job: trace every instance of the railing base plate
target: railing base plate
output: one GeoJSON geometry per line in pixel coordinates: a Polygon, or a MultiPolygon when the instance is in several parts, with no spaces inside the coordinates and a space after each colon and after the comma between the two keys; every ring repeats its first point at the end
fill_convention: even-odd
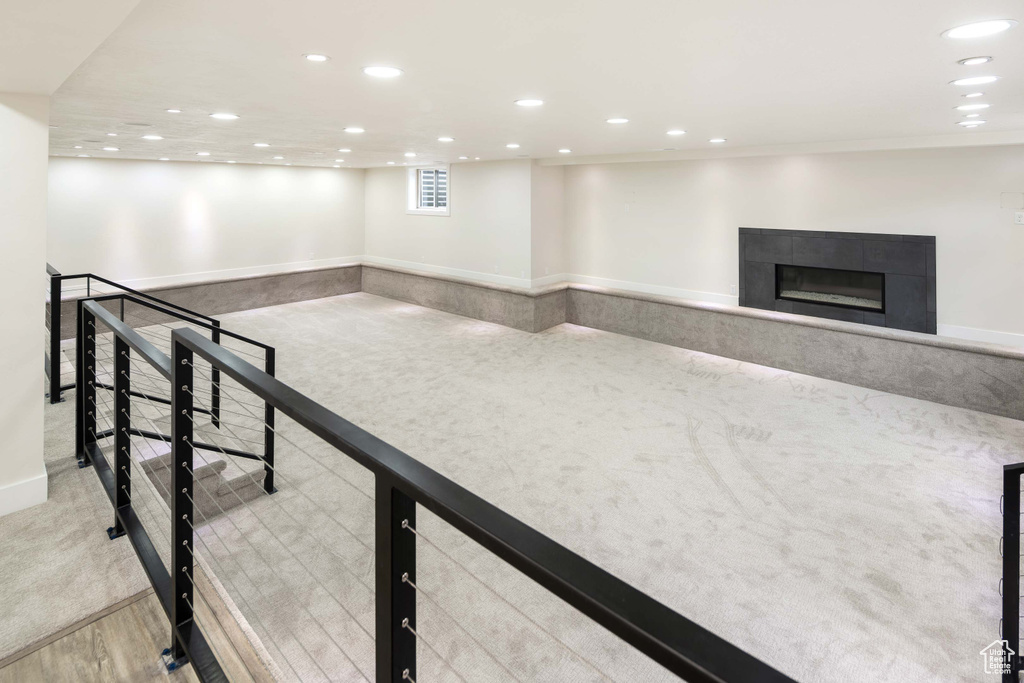
{"type": "Polygon", "coordinates": [[[165,648],[161,653],[161,659],[169,674],[181,668],[189,663],[188,658],[185,656],[173,660],[170,648],[165,648]]]}

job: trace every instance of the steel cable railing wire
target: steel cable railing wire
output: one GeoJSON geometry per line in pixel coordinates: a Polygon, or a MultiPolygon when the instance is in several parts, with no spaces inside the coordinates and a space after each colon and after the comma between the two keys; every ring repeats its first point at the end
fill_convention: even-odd
{"type": "Polygon", "coordinates": [[[415,528],[409,524],[407,520],[403,520],[402,528],[414,534],[418,539],[423,541],[452,563],[457,566],[483,588],[525,619],[536,628],[558,643],[574,656],[606,680],[614,680],[591,661],[539,623],[481,579],[461,562],[415,528]]]}
{"type": "MultiPolygon", "coordinates": [[[[563,647],[577,659],[591,668],[599,675],[606,679],[610,678],[589,660],[556,636],[543,627],[496,591],[482,581],[459,561],[445,551],[438,545],[429,539],[417,534],[429,545],[451,562],[459,566],[462,571],[466,573],[484,588],[533,625],[563,647]]],[[[446,610],[439,600],[418,586],[413,585],[411,581],[407,581],[419,593],[423,594],[428,601],[437,608],[440,613],[464,634],[498,666],[513,679],[519,681],[520,679],[514,674],[470,632],[464,628],[452,614],[446,610]]],[[[335,472],[326,466],[317,458],[290,439],[281,435],[277,430],[264,423],[263,424],[284,440],[294,446],[301,452],[326,470],[336,474],[340,480],[353,489],[358,491],[368,499],[373,500],[370,496],[366,494],[350,481],[335,472]]],[[[454,665],[444,657],[432,643],[409,626],[409,630],[413,632],[418,642],[422,642],[437,658],[440,662],[452,670],[453,674],[461,680],[465,680],[454,665]]],[[[287,546],[284,543],[236,491],[230,491],[235,495],[247,510],[274,538],[279,544],[287,550],[287,546]]],[[[235,433],[235,429],[247,429],[255,431],[259,431],[252,427],[235,423],[228,423],[226,430],[232,437],[240,442],[247,441],[235,433]]],[[[328,589],[327,592],[338,605],[351,619],[360,628],[371,638],[373,637],[341,603],[328,589]]],[[[247,417],[257,424],[261,424],[261,418],[242,407],[248,414],[234,413],[240,417],[247,417]]],[[[189,415],[197,434],[202,435],[205,431],[205,427],[189,415]]],[[[344,654],[353,667],[363,673],[356,664],[347,654],[344,649],[331,638],[340,651],[344,654]]],[[[248,540],[240,528],[229,518],[234,528],[251,547],[258,553],[256,549],[248,540]]],[[[211,522],[207,521],[207,523],[227,550],[228,546],[211,522]]],[[[359,542],[359,537],[346,527],[342,527],[354,538],[359,542]]],[[[315,576],[311,570],[303,564],[303,567],[315,581],[315,576]]],[[[205,490],[205,486],[198,484],[216,504],[216,499],[205,490]]],[[[231,400],[238,400],[234,395],[226,396],[222,393],[222,397],[231,400]]],[[[197,375],[210,378],[196,368],[197,375]]],[[[250,472],[245,472],[246,476],[255,481],[250,472]]],[[[222,514],[226,514],[218,502],[217,506],[222,514]]],[[[316,618],[310,615],[319,626],[324,627],[316,618]]],[[[313,535],[308,534],[315,542],[320,540],[313,535]]],[[[253,406],[259,410],[259,406],[242,402],[243,404],[253,406]]],[[[328,514],[327,516],[341,526],[343,526],[328,514]]],[[[350,571],[357,580],[359,580],[359,576],[350,571]]],[[[329,632],[324,628],[325,633],[330,638],[329,632]]],[[[315,501],[306,497],[311,502],[316,505],[315,501]]],[[[221,450],[225,456],[231,455],[221,450]]],[[[283,506],[277,505],[280,509],[284,510],[283,506]]],[[[412,528],[408,527],[410,531],[415,532],[412,528]]],[[[194,398],[201,398],[194,394],[194,398]]],[[[202,405],[201,399],[198,405],[202,405]]],[[[408,627],[408,622],[404,625],[408,627]]]]}
{"type": "MultiPolygon", "coordinates": [[[[265,459],[259,458],[265,466],[270,468],[281,483],[290,490],[295,492],[317,508],[323,510],[322,506],[307,495],[298,483],[284,477],[276,467],[267,463],[265,459]]],[[[325,512],[326,516],[371,554],[375,552],[373,548],[363,541],[351,528],[325,512]]],[[[349,569],[354,578],[358,581],[372,593],[374,589],[363,581],[359,576],[349,569]]],[[[353,484],[338,473],[331,472],[341,481],[354,489],[359,490],[353,484]]],[[[282,512],[298,524],[299,522],[286,508],[281,507],[282,512]]],[[[231,424],[227,423],[226,431],[234,438],[238,438],[230,428],[231,424]]],[[[194,425],[199,425],[191,416],[187,416],[194,425]]],[[[275,503],[281,506],[280,499],[274,499],[275,503]]],[[[324,549],[333,553],[326,545],[324,549]]],[[[245,473],[251,478],[251,473],[245,473]]],[[[253,477],[253,483],[257,483],[253,477]]],[[[308,453],[303,452],[309,457],[308,453]]]]}
{"type": "MultiPolygon", "coordinates": [[[[355,484],[330,467],[326,464],[315,457],[304,448],[290,439],[277,428],[266,425],[274,433],[275,437],[279,438],[288,443],[319,465],[324,471],[332,474],[337,477],[346,484],[353,490],[365,498],[372,504],[374,500],[372,496],[364,491],[355,484]]],[[[228,396],[233,401],[243,406],[250,406],[252,405],[241,401],[234,397],[232,391],[221,385],[221,397],[228,396]]],[[[242,409],[247,411],[250,417],[256,420],[261,420],[263,419],[244,408],[242,409]]],[[[196,373],[200,375],[204,375],[201,371],[193,366],[196,373]]],[[[205,375],[203,379],[209,379],[205,375]]],[[[260,406],[255,406],[258,410],[260,406]]]]}
{"type": "MultiPolygon", "coordinates": [[[[212,558],[223,571],[223,578],[234,588],[236,593],[246,606],[246,608],[264,630],[267,634],[271,633],[259,617],[255,610],[251,609],[243,594],[234,584],[229,578],[230,574],[226,571],[203,537],[199,535],[200,542],[206,547],[212,558]]],[[[229,555],[235,561],[236,565],[250,583],[259,590],[259,585],[255,583],[238,560],[233,557],[229,548],[223,540],[198,508],[194,508],[194,511],[201,515],[227,550],[229,555]]],[[[292,665],[293,663],[286,653],[272,640],[272,644],[278,652],[287,661],[285,662],[295,675],[297,679],[301,680],[301,678],[292,665]]],[[[298,638],[292,635],[293,640],[302,648],[305,653],[317,668],[320,668],[316,658],[309,652],[298,638]]],[[[156,482],[164,492],[165,500],[170,500],[170,492],[157,477],[156,482]]],[[[143,438],[144,443],[147,445],[156,458],[162,455],[156,451],[149,439],[143,438]]],[[[139,465],[142,472],[146,472],[146,465],[136,457],[135,460],[139,465]]],[[[161,407],[158,403],[151,406],[161,415],[165,406],[161,407]]],[[[150,425],[156,432],[156,425],[147,416],[144,415],[140,416],[148,421],[150,425]]],[[[321,669],[320,670],[329,681],[329,676],[321,669]]],[[[152,487],[153,479],[147,476],[146,479],[150,481],[152,487]]],[[[165,442],[169,447],[170,443],[165,439],[159,439],[165,442]]],[[[171,521],[168,516],[168,526],[171,521]]],[[[265,600],[266,596],[260,591],[265,600]]],[[[170,514],[168,509],[168,515],[170,514]]]]}
{"type": "MultiPolygon", "coordinates": [[[[203,332],[212,332],[206,327],[195,325],[189,321],[183,319],[180,325],[175,327],[133,310],[130,315],[137,317],[150,324],[142,327],[133,326],[134,330],[141,333],[157,335],[156,331],[147,329],[147,327],[158,326],[166,329],[172,332],[176,329],[188,328],[203,332]]],[[[248,343],[225,334],[220,344],[232,352],[247,356],[261,362],[265,361],[265,348],[263,355],[248,350],[229,347],[226,344],[228,340],[246,344],[248,343]]],[[[170,336],[168,335],[162,338],[170,342],[170,336]]],[[[257,348],[263,348],[255,345],[248,344],[257,348]]],[[[126,312],[126,318],[130,314],[126,312]]]]}
{"type": "MultiPolygon", "coordinates": [[[[537,628],[563,647],[580,661],[592,669],[606,680],[613,680],[589,660],[554,635],[482,581],[454,558],[446,553],[428,539],[424,538],[426,542],[434,546],[450,561],[457,563],[463,571],[469,574],[487,590],[527,620],[537,628]]],[[[272,428],[275,435],[290,443],[328,471],[333,471],[278,431],[272,428]]],[[[467,635],[477,643],[485,653],[507,672],[511,674],[508,670],[496,657],[466,631],[467,635]]],[[[457,620],[441,608],[441,610],[448,618],[457,623],[457,620]]],[[[343,477],[339,477],[355,489],[360,489],[343,477]]],[[[453,666],[442,658],[442,661],[454,670],[453,666]]],[[[202,375],[201,371],[192,366],[197,374],[202,375]]],[[[229,393],[222,388],[222,397],[229,393]]],[[[368,499],[373,500],[370,496],[361,491],[368,499]]],[[[439,608],[441,606],[435,602],[439,608]]]]}
{"type": "MultiPolygon", "coordinates": [[[[160,530],[161,534],[161,538],[167,542],[168,554],[171,543],[170,534],[169,529],[171,522],[169,510],[167,516],[166,525],[159,523],[160,519],[150,508],[145,496],[139,496],[137,489],[133,487],[133,491],[137,494],[134,496],[128,492],[123,485],[121,486],[132,505],[138,514],[138,509],[133,505],[137,501],[141,501],[146,516],[154,520],[154,526],[160,530]]],[[[215,614],[212,606],[207,599],[198,585],[186,573],[186,577],[192,583],[194,595],[198,595],[206,607],[207,611],[211,616],[215,614]]],[[[223,662],[227,660],[224,655],[223,651],[218,648],[215,641],[210,640],[209,644],[218,660],[223,662]]],[[[202,630],[203,628],[198,619],[199,613],[191,602],[186,599],[196,618],[196,622],[202,630]]],[[[153,484],[149,477],[145,477],[148,483],[148,487],[155,498],[159,495],[153,487],[153,484]]],[[[243,660],[229,637],[228,642],[239,661],[243,660]]],[[[108,419],[108,425],[111,430],[115,429],[108,419]]],[[[146,526],[141,517],[140,520],[144,527],[146,526]]],[[[188,551],[195,557],[194,553],[190,550],[188,551]]],[[[95,432],[93,434],[95,438],[95,432]]]]}
{"type": "MultiPolygon", "coordinates": [[[[312,579],[321,586],[342,610],[346,612],[353,621],[372,641],[373,637],[358,621],[340,602],[315,576],[311,570],[293,553],[291,553],[287,544],[283,542],[263,520],[260,516],[253,511],[246,501],[239,496],[237,492],[229,487],[231,491],[248,511],[280,545],[287,552],[298,562],[312,579]]],[[[244,541],[251,547],[253,551],[259,555],[259,551],[256,547],[217,501],[216,497],[203,485],[201,479],[197,479],[193,481],[217,507],[220,512],[234,527],[244,541]]],[[[314,620],[320,626],[324,633],[334,644],[342,654],[361,675],[370,680],[362,670],[349,656],[342,646],[335,641],[326,627],[303,606],[308,616],[314,620]]],[[[214,526],[210,523],[209,527],[218,537],[227,550],[227,544],[222,539],[214,526]]],[[[271,564],[261,557],[269,570],[273,571],[271,564]]],[[[310,533],[310,537],[316,539],[310,533]]],[[[150,421],[151,425],[156,426],[150,421]]],[[[251,580],[246,573],[247,578],[251,580]]]]}
{"type": "MultiPolygon", "coordinates": [[[[230,578],[230,574],[202,535],[195,531],[193,526],[194,534],[209,554],[212,561],[216,563],[221,572],[217,578],[221,580],[227,582],[233,589],[245,608],[264,632],[268,635],[272,632],[259,617],[257,611],[252,608],[245,596],[244,592],[239,589],[230,578]]],[[[202,517],[205,525],[211,529],[220,541],[236,566],[250,584],[259,591],[264,600],[268,599],[266,595],[245,569],[242,563],[234,557],[230,548],[212,525],[212,521],[208,519],[194,500],[190,497],[190,501],[193,505],[193,513],[202,517]]],[[[301,680],[301,678],[293,666],[294,662],[273,640],[272,643],[285,660],[285,663],[296,677],[301,680]]],[[[293,633],[289,633],[294,641],[302,648],[306,655],[318,669],[317,658],[313,656],[293,633]]],[[[162,490],[166,500],[170,500],[170,493],[157,476],[155,480],[162,490]]],[[[144,442],[156,457],[163,455],[156,451],[149,439],[143,437],[144,442]]],[[[147,467],[140,459],[134,458],[144,473],[147,467]]],[[[151,427],[155,428],[155,424],[145,415],[141,416],[148,421],[151,427]]],[[[324,671],[320,669],[324,676],[330,679],[324,671]]],[[[154,477],[145,477],[152,482],[154,477]]],[[[169,445],[166,440],[160,439],[169,445]]]]}
{"type": "MultiPolygon", "coordinates": [[[[325,513],[327,517],[370,553],[371,557],[374,553],[374,549],[361,540],[355,532],[332,516],[325,513]]],[[[372,595],[375,589],[368,584],[353,570],[343,563],[343,568],[362,586],[372,595]]],[[[280,511],[286,515],[294,522],[304,528],[306,526],[293,516],[278,498],[272,500],[280,511]]],[[[305,497],[304,493],[296,486],[281,476],[279,480],[287,489],[305,497]]],[[[316,536],[309,534],[311,538],[318,542],[323,550],[336,557],[334,551],[321,542],[316,536]]],[[[260,484],[250,473],[246,473],[254,484],[260,484]]],[[[280,476],[278,470],[270,465],[276,477],[280,476]]],[[[319,504],[306,497],[308,501],[319,508],[319,504]]],[[[374,637],[367,630],[367,636],[374,637]]],[[[231,457],[226,452],[225,455],[231,457]]]]}

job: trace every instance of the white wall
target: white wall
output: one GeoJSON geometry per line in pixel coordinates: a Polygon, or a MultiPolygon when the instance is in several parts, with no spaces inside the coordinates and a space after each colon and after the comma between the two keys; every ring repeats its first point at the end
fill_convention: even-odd
{"type": "Polygon", "coordinates": [[[47,254],[50,262],[64,273],[88,271],[135,286],[154,286],[356,261],[363,252],[363,171],[352,169],[309,168],[210,163],[51,158],[50,170],[49,224],[47,254]]]}
{"type": "Polygon", "coordinates": [[[531,163],[527,160],[455,164],[450,167],[450,216],[407,215],[407,168],[370,169],[365,174],[365,239],[367,260],[512,285],[529,286],[531,275],[531,163]]]}
{"type": "Polygon", "coordinates": [[[566,210],[569,238],[569,269],[581,281],[736,303],[731,287],[738,285],[738,227],[920,234],[937,236],[937,294],[939,333],[1024,346],[1024,320],[1024,226],[1014,225],[1013,208],[1001,208],[1001,193],[1024,193],[1024,146],[965,148],[573,166],[566,169],[566,210]]]}
{"type": "Polygon", "coordinates": [[[50,177],[50,260],[65,271],[91,270],[142,285],[170,280],[201,279],[287,269],[287,264],[313,265],[359,259],[525,287],[557,279],[561,273],[575,281],[729,303],[736,303],[738,226],[937,235],[939,333],[1024,346],[1024,227],[1013,225],[1013,208],[1001,207],[1001,193],[1024,193],[1024,145],[565,166],[541,166],[524,159],[451,165],[451,216],[407,215],[407,168],[340,170],[209,164],[53,159],[50,177]]]}
{"type": "Polygon", "coordinates": [[[25,291],[25,296],[6,296],[0,323],[0,373],[4,388],[0,395],[0,516],[47,500],[47,483],[43,455],[43,339],[45,262],[48,126],[49,99],[43,96],[0,94],[0,215],[0,289],[10,295],[25,291]]]}
{"type": "Polygon", "coordinates": [[[565,222],[564,187],[564,167],[534,165],[531,170],[531,255],[532,277],[536,285],[538,280],[545,283],[550,280],[562,280],[568,271],[567,235],[565,222]]]}

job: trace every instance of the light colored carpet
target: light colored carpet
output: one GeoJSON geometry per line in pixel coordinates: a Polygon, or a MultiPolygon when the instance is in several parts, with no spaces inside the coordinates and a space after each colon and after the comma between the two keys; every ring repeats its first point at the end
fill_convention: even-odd
{"type": "Polygon", "coordinates": [[[45,407],[45,458],[48,476],[48,499],[45,503],[0,518],[0,603],[3,607],[0,617],[0,659],[147,588],[149,583],[129,544],[109,541],[105,528],[113,524],[113,509],[93,469],[79,469],[74,456],[74,392],[67,392],[66,402],[45,407]]]}
{"type": "MultiPolygon", "coordinates": [[[[976,681],[983,677],[978,651],[997,637],[1001,466],[1024,458],[1024,423],[887,394],[569,325],[534,335],[361,293],[223,316],[226,327],[278,346],[279,377],[606,569],[800,681],[976,681]]],[[[244,504],[200,529],[200,549],[289,679],[354,681],[373,677],[373,539],[372,476],[282,418],[278,443],[278,494],[244,504]]],[[[673,678],[421,509],[418,526],[425,540],[418,543],[419,677],[423,681],[659,681],[673,678]]],[[[91,510],[75,503],[57,524],[35,517],[45,506],[0,519],[3,576],[16,567],[21,586],[0,586],[0,598],[17,611],[5,613],[2,639],[44,610],[47,634],[58,629],[63,601],[83,601],[104,575],[120,586],[117,567],[141,576],[125,540],[110,543],[103,534],[111,511],[93,472],[74,469],[69,419],[60,455],[69,467],[64,480],[90,492],[91,510]]],[[[254,423],[239,415],[226,419],[226,429],[242,429],[254,423]]],[[[51,466],[51,488],[61,481],[51,466]]]]}
{"type": "MultiPolygon", "coordinates": [[[[570,325],[531,334],[360,293],[224,316],[225,326],[276,345],[280,378],[719,635],[802,681],[974,681],[982,677],[978,651],[997,635],[1001,466],[1024,458],[1024,423],[910,399],[570,325]]],[[[278,441],[279,494],[233,512],[202,532],[218,571],[285,671],[312,680],[353,680],[372,675],[372,507],[365,495],[373,482],[360,468],[282,419],[281,431],[303,449],[278,441]]],[[[421,680],[654,681],[671,677],[424,512],[418,526],[469,573],[427,543],[419,546],[420,617],[421,680]]]]}

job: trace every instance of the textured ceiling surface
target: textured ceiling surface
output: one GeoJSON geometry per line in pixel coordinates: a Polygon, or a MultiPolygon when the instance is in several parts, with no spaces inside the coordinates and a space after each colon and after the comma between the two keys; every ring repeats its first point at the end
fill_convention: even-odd
{"type": "Polygon", "coordinates": [[[817,0],[686,2],[680,0],[517,2],[371,0],[143,0],[125,22],[64,82],[52,99],[52,154],[109,157],[359,167],[406,162],[559,157],[559,148],[571,148],[571,157],[711,149],[710,138],[723,136],[729,149],[846,141],[948,136],[952,141],[981,133],[1024,131],[1024,25],[985,39],[954,41],[940,36],[945,29],[986,18],[1024,18],[1020,0],[960,1],[862,0],[856,3],[817,0]],[[963,93],[984,90],[983,127],[961,129],[963,93]],[[401,67],[405,74],[390,80],[368,78],[360,68],[380,64],[401,67]],[[948,85],[955,78],[992,73],[1001,80],[975,89],[948,85]],[[956,61],[976,55],[993,55],[993,63],[967,67],[956,61]],[[515,107],[514,99],[543,98],[543,107],[515,107]],[[214,111],[239,114],[235,122],[211,119],[214,111]],[[304,52],[330,55],[326,63],[307,62],[304,52]],[[609,117],[628,117],[627,125],[607,124],[609,117]],[[345,126],[362,126],[364,134],[345,134],[345,126]],[[685,136],[667,136],[669,129],[684,129],[685,136]],[[144,134],[162,135],[159,141],[142,140],[144,134]]]}

